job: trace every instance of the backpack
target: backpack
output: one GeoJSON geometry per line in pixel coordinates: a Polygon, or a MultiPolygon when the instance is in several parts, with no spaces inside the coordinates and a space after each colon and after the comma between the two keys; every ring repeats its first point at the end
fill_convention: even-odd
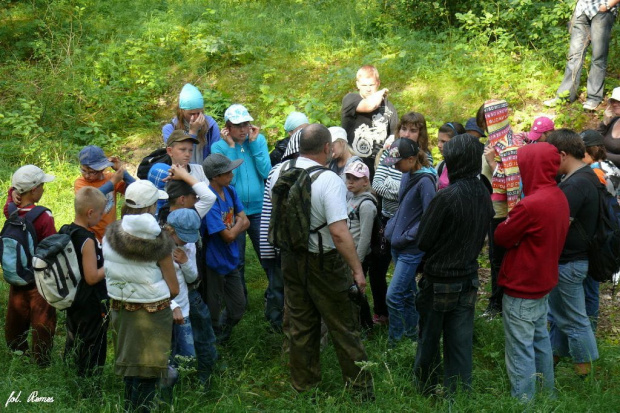
{"type": "Polygon", "coordinates": [[[137,177],[144,180],[148,179],[148,173],[153,165],[156,163],[162,163],[166,164],[171,165],[171,159],[167,152],[167,148],[159,148],[152,152],[148,156],[144,157],[138,166],[137,171],[137,177]]]}
{"type": "Polygon", "coordinates": [[[60,232],[44,239],[37,247],[33,260],[34,274],[37,288],[42,297],[51,305],[57,309],[62,310],[66,309],[72,305],[82,277],[76,252],[72,240],[72,235],[77,229],[69,230],[67,224],[61,228],[60,232]]]}
{"type": "Polygon", "coordinates": [[[384,255],[387,248],[387,245],[383,236],[383,224],[381,218],[381,213],[377,202],[373,198],[365,197],[349,215],[349,220],[360,220],[359,211],[362,204],[366,201],[372,202],[377,209],[373,222],[370,244],[371,248],[371,253],[375,255],[384,255]]]}
{"type": "Polygon", "coordinates": [[[8,204],[9,217],[5,222],[0,235],[0,254],[2,257],[2,266],[4,279],[10,284],[16,286],[25,286],[34,283],[34,273],[32,267],[32,257],[38,242],[36,233],[33,223],[41,214],[50,210],[41,206],[36,206],[29,211],[24,216],[19,216],[17,206],[13,203],[8,204]]]}
{"type": "Polygon", "coordinates": [[[588,242],[588,275],[595,280],[599,282],[605,282],[613,279],[613,275],[620,270],[620,206],[618,203],[617,198],[609,193],[602,184],[597,186],[599,197],[599,210],[595,233],[592,239],[588,240],[584,229],[580,222],[576,222],[577,228],[583,239],[588,242]]]}
{"type": "Polygon", "coordinates": [[[309,238],[311,233],[319,233],[319,250],[322,254],[322,238],[318,231],[327,225],[327,222],[314,229],[310,229],[311,199],[311,185],[323,172],[329,170],[323,166],[316,165],[306,169],[295,167],[297,158],[284,163],[279,176],[272,189],[272,211],[269,225],[268,242],[280,249],[293,252],[307,252],[309,238]]]}

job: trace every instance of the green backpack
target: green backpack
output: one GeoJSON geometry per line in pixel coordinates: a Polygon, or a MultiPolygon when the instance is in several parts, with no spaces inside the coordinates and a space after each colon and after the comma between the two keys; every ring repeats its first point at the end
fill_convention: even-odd
{"type": "MultiPolygon", "coordinates": [[[[322,166],[318,165],[305,169],[296,167],[296,159],[285,162],[280,171],[280,175],[272,188],[271,200],[273,205],[270,219],[268,237],[268,242],[284,251],[301,252],[307,251],[310,233],[316,233],[328,224],[326,223],[314,229],[310,229],[311,197],[311,184],[317,179],[320,174],[328,169],[322,166]]],[[[322,240],[319,232],[319,248],[322,253],[322,240]]]]}

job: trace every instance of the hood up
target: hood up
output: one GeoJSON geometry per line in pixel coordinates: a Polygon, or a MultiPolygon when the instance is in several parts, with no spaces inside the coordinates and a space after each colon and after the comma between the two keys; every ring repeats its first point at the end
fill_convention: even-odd
{"type": "Polygon", "coordinates": [[[536,144],[532,144],[519,148],[517,152],[517,158],[523,186],[524,195],[530,195],[542,188],[552,186],[556,186],[556,177],[560,163],[560,155],[556,147],[546,142],[537,142],[536,144]]]}
{"type": "Polygon", "coordinates": [[[462,134],[456,136],[444,145],[444,158],[448,173],[449,182],[453,183],[461,179],[477,177],[481,173],[482,161],[482,157],[484,149],[484,145],[474,136],[467,134],[462,134]]]}

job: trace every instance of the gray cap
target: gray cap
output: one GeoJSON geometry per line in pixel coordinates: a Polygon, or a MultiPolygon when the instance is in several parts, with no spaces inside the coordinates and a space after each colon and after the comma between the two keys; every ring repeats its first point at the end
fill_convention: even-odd
{"type": "Polygon", "coordinates": [[[217,153],[213,153],[215,154],[211,154],[204,160],[202,165],[206,176],[209,180],[216,176],[232,171],[243,163],[242,159],[232,161],[224,155],[217,153]]]}

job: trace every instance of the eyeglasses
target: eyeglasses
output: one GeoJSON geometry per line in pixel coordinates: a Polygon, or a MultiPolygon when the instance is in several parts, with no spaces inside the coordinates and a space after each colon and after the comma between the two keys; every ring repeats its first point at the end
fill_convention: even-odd
{"type": "Polygon", "coordinates": [[[235,124],[231,124],[231,127],[238,129],[241,129],[246,128],[250,126],[250,123],[248,122],[241,122],[243,123],[235,124]]]}
{"type": "Polygon", "coordinates": [[[95,170],[88,168],[89,169],[81,168],[80,168],[80,171],[82,175],[87,176],[93,176],[98,174],[102,172],[100,171],[95,170]]]}

